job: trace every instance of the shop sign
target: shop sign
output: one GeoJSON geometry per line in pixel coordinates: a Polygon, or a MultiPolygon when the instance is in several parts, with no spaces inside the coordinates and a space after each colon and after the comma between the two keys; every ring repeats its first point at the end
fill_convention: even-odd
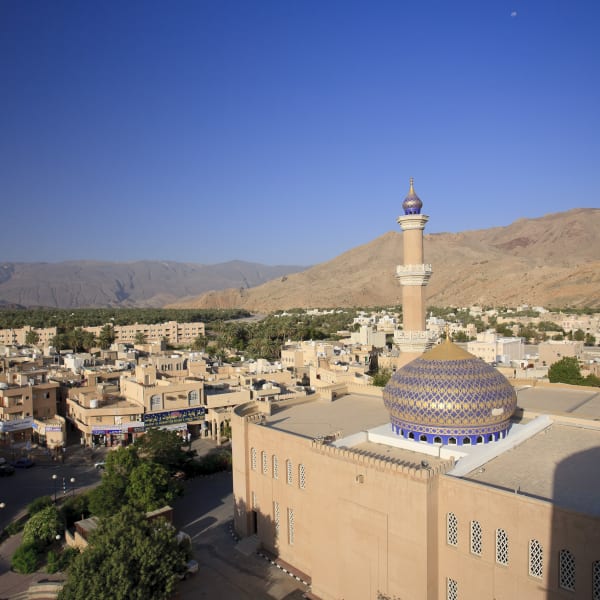
{"type": "Polygon", "coordinates": [[[196,407],[192,408],[156,413],[148,413],[143,415],[143,418],[146,428],[151,427],[161,427],[178,423],[186,423],[192,421],[196,421],[204,418],[205,412],[205,407],[196,407]]]}
{"type": "Polygon", "coordinates": [[[21,419],[16,419],[8,421],[4,421],[0,420],[0,433],[12,432],[26,429],[33,428],[34,424],[33,417],[26,417],[21,419]]]}
{"type": "Polygon", "coordinates": [[[121,426],[116,426],[110,427],[112,426],[92,426],[92,434],[97,435],[102,434],[106,435],[107,434],[121,434],[122,430],[121,426]]]}
{"type": "Polygon", "coordinates": [[[45,431],[48,432],[61,432],[62,430],[61,426],[51,425],[46,425],[45,427],[45,431]]]}

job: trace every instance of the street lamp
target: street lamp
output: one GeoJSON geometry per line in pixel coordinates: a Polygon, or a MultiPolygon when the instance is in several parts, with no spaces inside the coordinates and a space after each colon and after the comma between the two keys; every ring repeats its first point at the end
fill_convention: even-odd
{"type": "MultiPolygon", "coordinates": [[[[75,477],[70,477],[62,476],[62,484],[63,496],[67,496],[67,483],[71,483],[71,489],[73,497],[74,495],[74,491],[75,487],[74,485],[76,480],[75,477]]],[[[57,474],[53,474],[52,479],[54,482],[54,504],[57,500],[57,495],[58,481],[59,477],[57,474]]]]}

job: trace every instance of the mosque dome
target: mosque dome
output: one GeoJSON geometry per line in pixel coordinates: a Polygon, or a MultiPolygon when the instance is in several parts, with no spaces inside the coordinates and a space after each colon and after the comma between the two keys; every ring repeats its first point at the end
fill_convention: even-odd
{"type": "Polygon", "coordinates": [[[410,180],[410,188],[408,193],[406,197],[403,202],[402,206],[404,210],[405,215],[416,214],[420,214],[422,206],[422,202],[415,192],[413,186],[414,180],[412,177],[410,180]]]}
{"type": "Polygon", "coordinates": [[[508,380],[493,367],[447,340],[399,369],[391,378],[383,390],[384,403],[389,413],[393,431],[406,438],[431,443],[455,444],[459,445],[487,443],[503,438],[510,427],[510,419],[516,407],[516,393],[508,380]]]}

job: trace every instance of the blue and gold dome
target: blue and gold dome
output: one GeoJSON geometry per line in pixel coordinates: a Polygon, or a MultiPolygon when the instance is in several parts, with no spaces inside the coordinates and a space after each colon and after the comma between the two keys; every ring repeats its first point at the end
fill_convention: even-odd
{"type": "Polygon", "coordinates": [[[394,432],[406,438],[431,443],[455,444],[459,445],[487,443],[504,437],[510,427],[510,419],[516,407],[516,391],[503,375],[480,359],[460,348],[450,341],[446,341],[399,369],[391,378],[383,391],[384,404],[390,413],[390,419],[394,432]]]}
{"type": "Polygon", "coordinates": [[[404,200],[402,205],[405,215],[416,214],[420,214],[422,206],[422,202],[415,192],[413,187],[414,181],[413,177],[410,180],[410,188],[408,194],[404,200]]]}

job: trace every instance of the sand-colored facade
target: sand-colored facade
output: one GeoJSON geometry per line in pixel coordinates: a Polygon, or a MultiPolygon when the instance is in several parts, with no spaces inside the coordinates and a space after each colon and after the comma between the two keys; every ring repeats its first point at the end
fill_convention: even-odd
{"type": "MultiPolygon", "coordinates": [[[[349,419],[344,416],[342,440],[335,441],[336,436],[315,439],[314,433],[320,411],[324,428],[336,425],[319,400],[309,427],[306,410],[294,425],[293,406],[270,413],[270,407],[253,402],[238,407],[232,421],[235,512],[235,528],[241,536],[256,534],[263,547],[302,573],[311,586],[312,597],[324,600],[359,600],[397,598],[413,600],[591,598],[600,591],[600,504],[594,509],[593,498],[583,511],[557,505],[570,502],[570,492],[558,488],[583,486],[586,464],[593,466],[596,456],[593,448],[573,454],[570,448],[561,462],[552,453],[554,478],[547,493],[533,480],[521,489],[506,489],[491,467],[488,482],[483,474],[461,477],[450,475],[456,461],[415,452],[406,452],[380,444],[360,444],[361,429],[350,435],[349,419]],[[573,579],[569,578],[570,559],[575,564],[573,579]],[[573,583],[574,591],[560,587],[573,583]],[[535,563],[539,549],[541,563],[535,563]],[[450,539],[455,526],[456,540],[450,539]]],[[[523,472],[535,474],[538,466],[533,459],[523,472]]],[[[365,399],[365,417],[374,405],[377,399],[365,399]]],[[[543,447],[543,431],[534,441],[543,447]]],[[[589,434],[600,440],[600,428],[589,434]]],[[[526,446],[518,460],[526,462],[526,446]]],[[[343,408],[344,397],[335,401],[343,408]]],[[[358,405],[347,405],[355,412],[358,405]]],[[[361,415],[353,415],[355,424],[361,415]]],[[[502,455],[492,461],[504,461],[502,455]]]]}

